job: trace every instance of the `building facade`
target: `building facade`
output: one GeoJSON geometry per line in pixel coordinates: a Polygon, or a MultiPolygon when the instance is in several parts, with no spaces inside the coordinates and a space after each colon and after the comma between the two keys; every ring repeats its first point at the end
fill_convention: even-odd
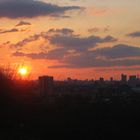
{"type": "Polygon", "coordinates": [[[53,86],[54,78],[51,76],[42,76],[40,77],[39,78],[39,82],[40,96],[48,96],[53,94],[53,86]]]}

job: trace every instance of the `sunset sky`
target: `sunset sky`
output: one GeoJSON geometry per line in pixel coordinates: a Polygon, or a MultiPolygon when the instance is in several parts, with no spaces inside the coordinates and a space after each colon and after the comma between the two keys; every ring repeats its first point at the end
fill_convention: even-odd
{"type": "Polygon", "coordinates": [[[33,79],[35,79],[40,75],[53,75],[57,79],[65,79],[69,77],[81,79],[98,79],[100,76],[104,76],[107,80],[111,76],[118,80],[121,73],[132,74],[140,74],[140,4],[140,0],[0,0],[0,66],[17,66],[23,64],[29,68],[33,79]]]}

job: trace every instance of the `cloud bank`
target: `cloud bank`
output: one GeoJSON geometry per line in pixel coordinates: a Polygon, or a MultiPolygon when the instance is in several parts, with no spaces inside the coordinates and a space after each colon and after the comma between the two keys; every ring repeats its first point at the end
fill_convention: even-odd
{"type": "Polygon", "coordinates": [[[31,23],[29,22],[24,21],[20,21],[16,26],[22,26],[27,25],[31,25],[31,23]]]}
{"type": "Polygon", "coordinates": [[[92,49],[98,46],[97,45],[109,42],[117,42],[117,39],[113,37],[110,35],[104,37],[96,36],[92,35],[87,37],[81,37],[80,35],[76,35],[72,29],[62,28],[64,29],[51,29],[47,32],[32,36],[14,45],[16,49],[17,48],[21,48],[25,46],[27,44],[37,40],[41,37],[45,39],[49,42],[49,45],[55,47],[51,50],[45,51],[37,53],[25,53],[21,51],[16,51],[13,55],[13,56],[20,57],[28,57],[32,59],[41,59],[54,60],[59,62],[61,64],[57,65],[49,66],[49,68],[81,68],[102,67],[123,66],[131,66],[140,65],[140,49],[139,47],[122,44],[115,45],[110,47],[92,49]]]}
{"type": "Polygon", "coordinates": [[[49,3],[41,2],[43,1],[29,0],[0,0],[0,18],[4,18],[3,17],[12,19],[21,18],[31,18],[41,16],[58,17],[68,17],[64,13],[70,10],[79,10],[82,8],[78,6],[62,6],[54,5],[49,3]]]}
{"type": "Polygon", "coordinates": [[[140,31],[136,31],[138,32],[134,32],[127,35],[127,36],[135,38],[138,37],[140,37],[140,31]]]}
{"type": "Polygon", "coordinates": [[[11,28],[13,29],[3,30],[2,31],[1,29],[0,34],[10,33],[19,32],[19,30],[15,28],[11,28]]]}

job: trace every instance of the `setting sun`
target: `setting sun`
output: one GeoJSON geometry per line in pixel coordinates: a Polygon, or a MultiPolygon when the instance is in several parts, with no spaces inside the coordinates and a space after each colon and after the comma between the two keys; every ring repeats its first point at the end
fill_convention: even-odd
{"type": "Polygon", "coordinates": [[[28,68],[23,67],[19,69],[19,74],[23,76],[27,75],[28,70],[26,69],[28,68]]]}

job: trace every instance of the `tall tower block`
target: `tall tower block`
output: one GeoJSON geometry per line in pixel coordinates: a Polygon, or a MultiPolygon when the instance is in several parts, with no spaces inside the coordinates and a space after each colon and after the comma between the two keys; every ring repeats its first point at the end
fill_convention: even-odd
{"type": "Polygon", "coordinates": [[[48,96],[53,94],[53,86],[54,78],[50,76],[41,76],[40,78],[39,76],[39,81],[40,95],[43,96],[48,96]]]}

